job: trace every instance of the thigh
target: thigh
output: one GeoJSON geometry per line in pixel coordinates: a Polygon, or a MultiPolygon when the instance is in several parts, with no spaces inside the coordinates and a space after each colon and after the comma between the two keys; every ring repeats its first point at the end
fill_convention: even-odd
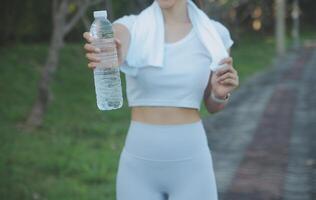
{"type": "Polygon", "coordinates": [[[150,173],[149,165],[144,161],[130,156],[123,151],[120,156],[119,164],[118,169],[116,180],[116,200],[164,200],[164,198],[160,191],[155,187],[155,181],[153,178],[154,174],[150,173]]]}
{"type": "Polygon", "coordinates": [[[191,160],[178,166],[178,169],[175,173],[174,171],[175,177],[172,182],[174,188],[170,192],[170,200],[192,200],[196,199],[201,200],[216,200],[218,199],[216,182],[215,179],[212,160],[211,153],[210,151],[204,151],[197,156],[191,160]]]}

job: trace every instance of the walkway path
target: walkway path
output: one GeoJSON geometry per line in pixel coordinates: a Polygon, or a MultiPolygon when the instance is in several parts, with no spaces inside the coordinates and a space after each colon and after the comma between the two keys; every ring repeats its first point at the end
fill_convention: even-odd
{"type": "Polygon", "coordinates": [[[209,144],[213,158],[220,200],[311,200],[316,199],[316,99],[316,47],[303,47],[297,51],[292,50],[283,58],[275,61],[274,65],[266,71],[257,74],[243,84],[238,90],[233,93],[231,100],[224,110],[212,116],[203,119],[204,126],[208,134],[209,144]]]}

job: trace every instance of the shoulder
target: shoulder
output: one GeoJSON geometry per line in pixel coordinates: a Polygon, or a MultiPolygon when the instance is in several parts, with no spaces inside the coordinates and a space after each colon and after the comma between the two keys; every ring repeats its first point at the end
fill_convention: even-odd
{"type": "Polygon", "coordinates": [[[115,24],[121,24],[125,26],[128,30],[132,30],[131,29],[136,19],[137,15],[133,15],[133,14],[131,15],[125,15],[115,20],[113,23],[113,24],[117,23],[115,24]]]}
{"type": "Polygon", "coordinates": [[[220,22],[216,20],[212,19],[210,19],[215,28],[218,32],[222,39],[226,48],[229,49],[234,43],[234,41],[232,40],[230,32],[227,27],[220,22]]]}

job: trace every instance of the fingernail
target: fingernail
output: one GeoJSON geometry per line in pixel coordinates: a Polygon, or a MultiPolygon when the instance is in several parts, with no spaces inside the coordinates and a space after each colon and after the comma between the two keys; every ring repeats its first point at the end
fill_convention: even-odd
{"type": "Polygon", "coordinates": [[[99,53],[102,51],[98,48],[95,48],[95,51],[99,53]]]}

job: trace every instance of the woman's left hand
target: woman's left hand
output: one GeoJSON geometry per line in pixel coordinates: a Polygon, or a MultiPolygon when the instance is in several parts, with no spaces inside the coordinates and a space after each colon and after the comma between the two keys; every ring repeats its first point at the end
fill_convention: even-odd
{"type": "Polygon", "coordinates": [[[219,64],[225,64],[227,65],[223,67],[215,71],[215,72],[212,76],[211,81],[212,87],[212,91],[215,96],[224,100],[228,93],[229,93],[235,89],[239,86],[239,79],[237,71],[233,68],[233,61],[232,57],[227,57],[219,62],[219,64]]]}

